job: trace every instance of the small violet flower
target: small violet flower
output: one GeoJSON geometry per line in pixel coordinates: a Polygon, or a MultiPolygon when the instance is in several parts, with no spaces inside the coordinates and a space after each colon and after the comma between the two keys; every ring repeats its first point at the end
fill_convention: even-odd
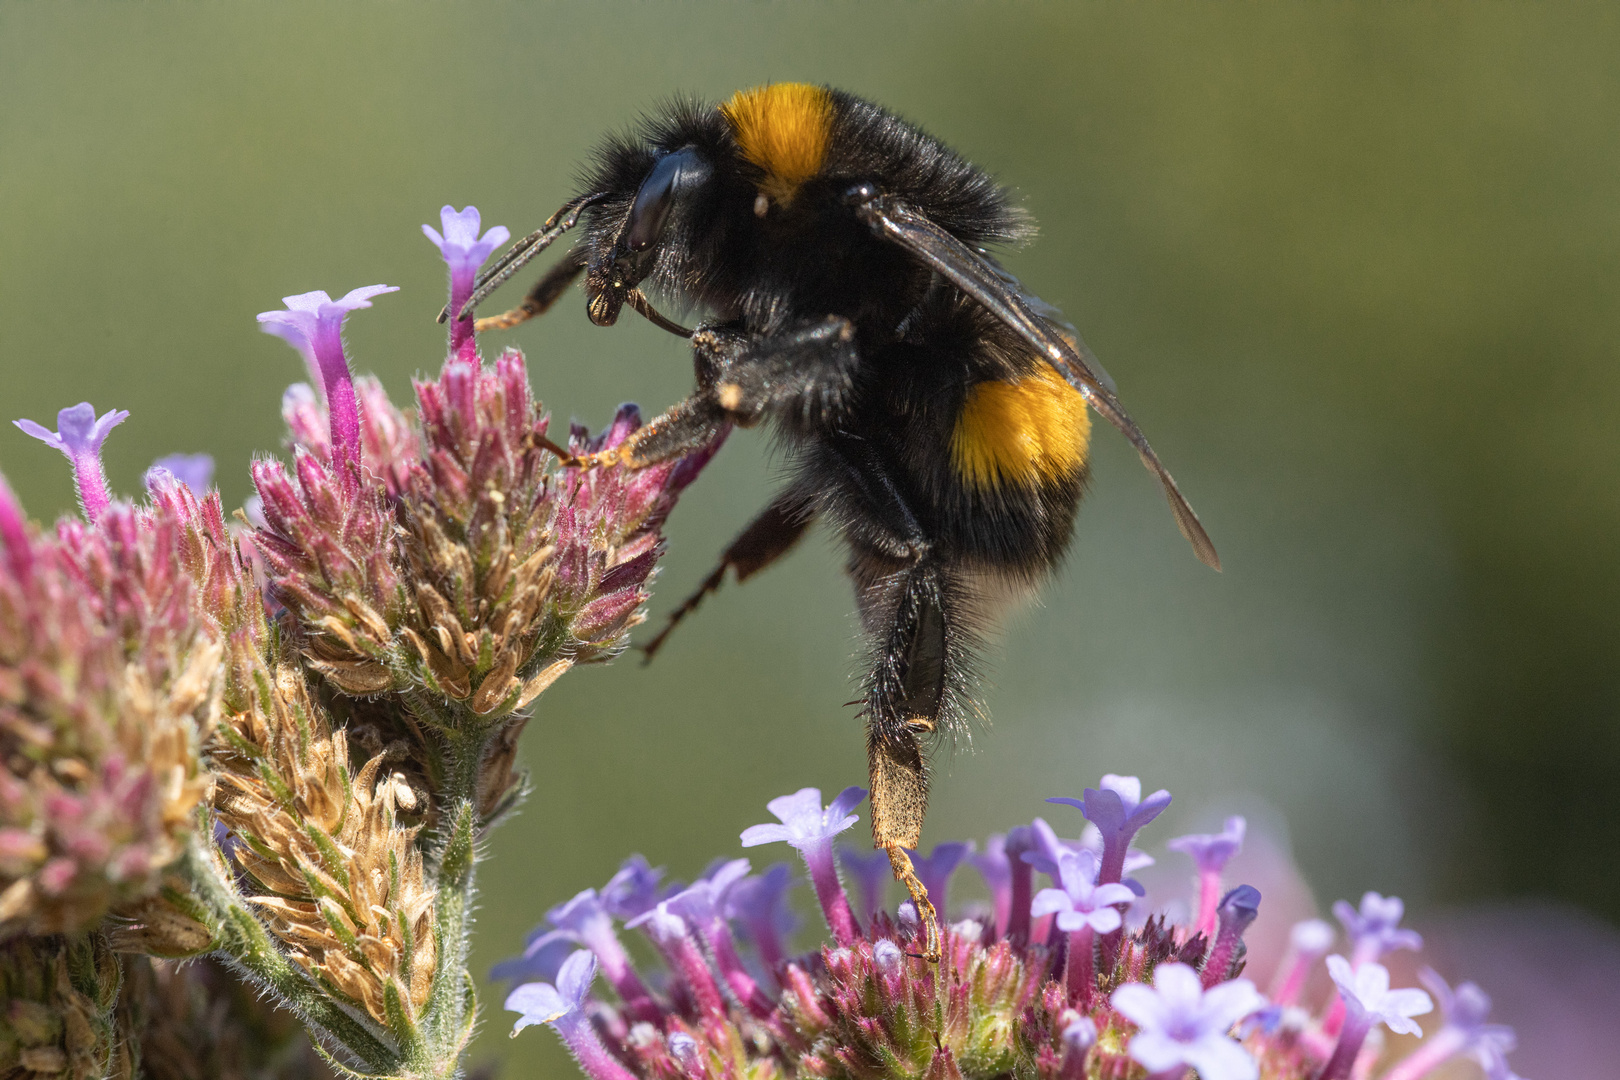
{"type": "Polygon", "coordinates": [[[887,852],[881,849],[866,851],[846,846],[838,849],[838,857],[847,879],[852,879],[861,900],[861,915],[869,921],[884,908],[885,894],[893,873],[887,852]]]}
{"type": "Polygon", "coordinates": [[[860,820],[851,810],[867,796],[865,789],[853,786],[845,789],[823,810],[819,788],[805,788],[794,794],[773,799],[766,805],[781,824],[759,824],[744,830],[740,837],[743,848],[784,841],[796,848],[804,859],[824,914],[838,944],[847,948],[859,936],[858,926],[838,878],[834,861],[833,838],[860,820]]]}
{"type": "Polygon", "coordinates": [[[619,1063],[601,1042],[592,1025],[585,1009],[588,991],[596,973],[597,963],[592,952],[581,950],[570,956],[560,968],[555,985],[541,982],[525,984],[514,989],[505,1000],[505,1009],[521,1014],[513,1027],[512,1036],[530,1025],[545,1024],[553,1027],[591,1080],[632,1080],[633,1075],[619,1063]]]}
{"type": "Polygon", "coordinates": [[[1087,927],[1097,933],[1109,933],[1119,928],[1123,919],[1115,905],[1131,903],[1135,895],[1121,883],[1097,884],[1097,859],[1090,851],[1064,852],[1057,867],[1061,888],[1042,889],[1033,899],[1031,915],[1038,916],[1055,913],[1057,928],[1072,933],[1087,927]]]}
{"type": "Polygon", "coordinates": [[[1046,801],[1077,807],[1099,829],[1103,840],[1103,852],[1098,880],[1105,884],[1121,881],[1130,844],[1137,832],[1160,814],[1171,802],[1171,794],[1162,788],[1143,799],[1140,781],[1138,777],[1105,774],[1098,789],[1086,788],[1082,799],[1055,797],[1046,801]]]}
{"type": "Polygon", "coordinates": [[[212,483],[215,470],[215,462],[211,455],[201,453],[197,454],[171,454],[156,460],[146,474],[146,485],[151,486],[153,474],[161,470],[187,486],[199,499],[203,499],[212,483]]]}
{"type": "Polygon", "coordinates": [[[1334,904],[1333,911],[1354,944],[1350,961],[1353,968],[1379,960],[1387,953],[1401,949],[1418,950],[1422,949],[1422,938],[1416,931],[1400,928],[1399,924],[1404,915],[1404,902],[1398,897],[1384,897],[1376,892],[1370,891],[1364,894],[1358,910],[1342,899],[1334,904]]]}
{"type": "Polygon", "coordinates": [[[1383,1080],[1419,1080],[1455,1057],[1466,1055],[1477,1060],[1492,1080],[1518,1080],[1507,1065],[1505,1055],[1516,1047],[1516,1037],[1509,1026],[1487,1023],[1492,1001],[1474,982],[1464,982],[1454,990],[1432,969],[1422,968],[1418,976],[1438,1000],[1444,1023],[1440,1029],[1427,1037],[1417,1050],[1396,1064],[1383,1080]]]}
{"type": "Polygon", "coordinates": [[[1216,834],[1193,834],[1174,838],[1167,842],[1166,848],[1189,855],[1194,861],[1197,870],[1199,887],[1199,905],[1195,931],[1209,936],[1214,932],[1216,921],[1216,907],[1222,892],[1221,874],[1229,860],[1241,851],[1246,829],[1246,819],[1240,815],[1227,818],[1223,831],[1216,834]]]}
{"type": "Polygon", "coordinates": [[[679,888],[661,888],[660,883],[664,873],[663,868],[652,868],[643,856],[636,854],[625,860],[618,871],[601,890],[602,903],[609,913],[622,920],[628,920],[642,914],[673,894],[679,888]]]}
{"type": "Polygon", "coordinates": [[[361,442],[358,400],[340,335],[345,317],[351,311],[372,306],[370,298],[398,290],[395,286],[377,285],[354,289],[335,301],[323,290],[283,298],[287,310],[260,313],[257,317],[264,331],[282,338],[299,351],[325,391],[330,419],[333,460],[350,491],[358,490],[361,465],[361,442]]]}
{"type": "Polygon", "coordinates": [[[950,880],[963,861],[972,851],[974,845],[970,842],[947,841],[936,845],[926,857],[914,852],[910,853],[914,871],[943,919],[947,911],[950,880]]]}
{"type": "Polygon", "coordinates": [[[1138,1031],[1130,1040],[1128,1053],[1154,1075],[1189,1066],[1196,1069],[1201,1080],[1257,1080],[1260,1071],[1253,1057],[1227,1034],[1234,1024],[1263,1007],[1266,1002],[1247,979],[1233,980],[1205,990],[1193,968],[1181,963],[1162,963],[1156,969],[1153,987],[1132,982],[1118,988],[1110,998],[1115,1009],[1137,1025],[1138,1031]]]}
{"type": "Polygon", "coordinates": [[[725,896],[725,911],[727,917],[740,923],[752,940],[767,971],[772,971],[787,957],[786,940],[797,926],[798,920],[787,903],[787,893],[794,883],[792,868],[787,863],[777,863],[768,868],[764,873],[744,878],[733,885],[725,896]]]}
{"type": "Polygon", "coordinates": [[[93,522],[99,519],[111,502],[101,461],[101,448],[112,428],[123,422],[130,414],[125,410],[109,410],[98,418],[93,407],[87,401],[61,410],[58,415],[58,430],[54,432],[31,420],[19,419],[13,423],[25,433],[61,451],[71,463],[81,507],[87,519],[93,522]]]}
{"type": "Polygon", "coordinates": [[[1421,1035],[1421,1028],[1411,1017],[1431,1012],[1434,1004],[1427,993],[1416,989],[1390,989],[1388,969],[1375,962],[1368,962],[1355,969],[1343,956],[1328,956],[1326,963],[1345,1007],[1345,1018],[1333,1053],[1317,1080],[1346,1080],[1368,1034],[1377,1023],[1382,1023],[1396,1033],[1421,1035]]]}
{"type": "Polygon", "coordinates": [[[1069,990],[1083,1006],[1089,1008],[1095,990],[1094,935],[1112,933],[1123,925],[1121,913],[1113,905],[1130,903],[1135,896],[1128,887],[1119,883],[1097,884],[1097,858],[1091,851],[1063,852],[1057,866],[1060,888],[1043,890],[1034,897],[1030,912],[1035,917],[1055,913],[1057,928],[1069,934],[1065,980],[1069,990]]]}
{"type": "Polygon", "coordinates": [[[1007,837],[1003,834],[993,834],[986,839],[984,852],[969,854],[969,860],[983,879],[990,893],[994,915],[996,935],[998,939],[1006,934],[1011,911],[1012,889],[1012,866],[1006,850],[1007,837]]]}
{"type": "Polygon", "coordinates": [[[492,252],[511,237],[506,226],[495,225],[480,237],[481,217],[476,207],[469,206],[458,212],[449,204],[441,208],[441,233],[424,223],[422,231],[439,250],[448,267],[450,276],[450,298],[451,352],[465,362],[473,362],[474,318],[461,319],[455,317],[472,292],[479,270],[492,252]]]}
{"type": "Polygon", "coordinates": [[[1336,935],[1331,925],[1320,919],[1308,919],[1295,924],[1290,931],[1288,951],[1279,966],[1270,993],[1271,1000],[1278,1006],[1291,1006],[1297,1001],[1315,964],[1331,949],[1336,935]]]}

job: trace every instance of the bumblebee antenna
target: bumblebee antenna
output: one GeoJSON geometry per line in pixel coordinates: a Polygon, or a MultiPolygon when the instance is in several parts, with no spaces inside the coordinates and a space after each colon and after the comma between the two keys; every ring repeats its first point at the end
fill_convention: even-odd
{"type": "MultiPolygon", "coordinates": [[[[458,320],[469,317],[476,307],[533,258],[551,245],[556,239],[575,226],[582,211],[607,197],[607,193],[595,193],[570,200],[547,220],[541,228],[517,241],[498,261],[477,279],[474,290],[457,315],[458,320]]],[[[437,322],[442,324],[448,320],[450,312],[447,304],[438,315],[437,322]]]]}

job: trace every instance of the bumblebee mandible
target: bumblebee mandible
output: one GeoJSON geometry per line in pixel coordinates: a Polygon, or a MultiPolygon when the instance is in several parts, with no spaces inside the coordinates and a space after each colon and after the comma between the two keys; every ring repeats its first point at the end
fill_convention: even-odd
{"type": "Polygon", "coordinates": [[[1203,563],[1220,568],[1205,530],[1074,329],[1001,267],[986,247],[1028,239],[1033,225],[990,176],[921,130],[868,101],[821,86],[780,82],[743,91],[716,107],[676,102],[644,122],[637,135],[607,139],[578,196],[490,268],[458,317],[464,317],[527,261],[579,224],[579,239],[512,312],[478,322],[479,330],[509,327],[546,311],[582,273],[590,320],[611,326],[625,306],[692,342],[697,389],[614,451],[614,460],[642,467],[704,446],[726,426],[770,425],[790,455],[788,484],[722,554],[720,563],[647,648],[649,656],[730,570],[740,583],[787,553],[817,518],[840,534],[871,654],[864,689],[874,839],[914,898],[922,923],[924,956],[938,957],[936,915],[905,851],[917,848],[929,790],[924,740],[958,726],[974,711],[972,666],[979,636],[1005,601],[1034,592],[1064,554],[1087,476],[1091,409],[1123,433],[1162,486],[1177,524],[1203,563]],[[649,294],[705,313],[695,333],[660,314],[649,294]]]}

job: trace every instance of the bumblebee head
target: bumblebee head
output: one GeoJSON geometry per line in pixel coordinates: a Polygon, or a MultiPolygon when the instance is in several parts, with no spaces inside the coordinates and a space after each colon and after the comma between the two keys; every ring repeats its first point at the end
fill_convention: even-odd
{"type": "Polygon", "coordinates": [[[588,265],[585,285],[589,318],[600,327],[614,324],[622,308],[655,267],[662,241],[673,220],[710,185],[715,174],[712,162],[696,147],[690,145],[658,156],[634,193],[628,212],[611,240],[588,265]]]}

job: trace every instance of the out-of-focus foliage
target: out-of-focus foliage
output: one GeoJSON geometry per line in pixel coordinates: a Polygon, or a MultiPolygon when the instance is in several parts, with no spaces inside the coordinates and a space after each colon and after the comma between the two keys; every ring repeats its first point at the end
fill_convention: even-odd
{"type": "MultiPolygon", "coordinates": [[[[107,454],[113,489],[132,492],[152,458],[175,451],[213,452],[228,505],[248,495],[247,456],[277,447],[279,393],[302,374],[286,347],[257,333],[252,316],[292,291],[387,279],[420,318],[362,321],[350,330],[351,356],[405,401],[409,358],[438,356],[443,283],[415,228],[452,200],[522,234],[560,206],[594,139],[678,90],[715,98],[766,78],[824,80],[885,102],[1016,185],[1043,230],[1009,265],[1078,323],[1211,529],[1228,569],[1216,577],[1187,557],[1150,484],[1117,439],[1099,437],[1096,477],[1066,574],[1012,628],[991,667],[996,731],[942,767],[930,834],[955,836],[1022,815],[1027,791],[1065,790],[1076,776],[1137,767],[1149,748],[1188,807],[1242,789],[1286,812],[1302,864],[1327,896],[1375,886],[1426,906],[1499,894],[1542,892],[1620,916],[1619,560],[1620,456],[1615,453],[1620,291],[1620,14],[1596,7],[981,5],[513,4],[179,8],[8,5],[0,15],[0,418],[44,417],[85,398],[132,411],[107,454]]],[[[847,677],[854,642],[837,552],[815,543],[765,577],[712,598],[653,665],[583,672],[551,689],[524,742],[537,791],[524,816],[494,840],[475,965],[508,952],[535,909],[602,878],[633,845],[687,877],[770,793],[813,782],[834,790],[863,775],[847,677]]],[[[690,385],[681,344],[634,320],[599,331],[574,298],[514,334],[551,409],[603,427],[621,399],[661,408],[690,385]]],[[[676,512],[655,618],[698,580],[723,542],[766,500],[771,473],[762,439],[741,434],[676,512]]],[[[57,453],[11,431],[1,456],[24,504],[39,515],[72,503],[57,453]]]]}

